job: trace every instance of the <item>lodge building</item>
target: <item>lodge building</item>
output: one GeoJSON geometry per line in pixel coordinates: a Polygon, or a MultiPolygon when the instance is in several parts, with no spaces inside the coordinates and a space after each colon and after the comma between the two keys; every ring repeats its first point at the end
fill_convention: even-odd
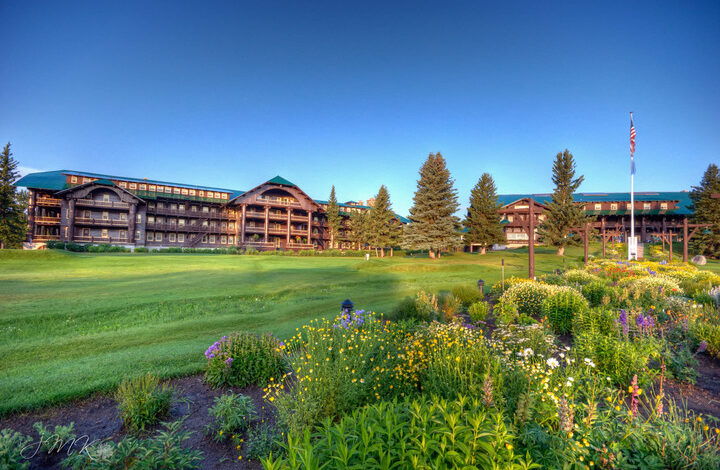
{"type": "MultiPolygon", "coordinates": [[[[64,170],[28,174],[16,182],[15,186],[26,187],[29,192],[27,249],[37,248],[52,240],[67,242],[100,244],[104,243],[155,248],[168,247],[191,247],[206,248],[235,247],[274,250],[331,249],[326,215],[327,201],[314,200],[293,183],[279,176],[271,179],[248,191],[241,191],[64,170]]],[[[343,225],[334,248],[354,248],[347,238],[349,217],[352,213],[370,211],[372,203],[366,205],[356,200],[339,204],[343,225]]],[[[397,224],[406,224],[409,220],[397,215],[397,224]]]]}
{"type": "MultiPolygon", "coordinates": [[[[692,203],[687,190],[678,192],[636,192],[634,196],[635,226],[636,236],[640,237],[640,242],[645,243],[662,234],[678,234],[682,232],[683,221],[693,215],[692,203]]],[[[586,215],[593,217],[592,228],[612,233],[620,240],[626,241],[629,235],[631,207],[630,193],[579,193],[573,195],[575,203],[584,206],[586,215]]],[[[510,194],[497,197],[501,206],[499,211],[508,246],[527,245],[529,240],[527,229],[531,200],[534,206],[532,211],[536,228],[542,223],[546,216],[547,205],[551,200],[551,194],[510,194]]],[[[536,229],[535,238],[538,238],[536,229]]]]}

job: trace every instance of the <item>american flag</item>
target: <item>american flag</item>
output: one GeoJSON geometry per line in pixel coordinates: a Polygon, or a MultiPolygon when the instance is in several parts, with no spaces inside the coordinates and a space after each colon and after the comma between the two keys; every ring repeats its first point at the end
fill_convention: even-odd
{"type": "Polygon", "coordinates": [[[631,163],[631,174],[635,175],[634,151],[635,153],[635,141],[636,133],[633,121],[633,117],[632,112],[630,113],[631,117],[630,140],[631,163]]]}

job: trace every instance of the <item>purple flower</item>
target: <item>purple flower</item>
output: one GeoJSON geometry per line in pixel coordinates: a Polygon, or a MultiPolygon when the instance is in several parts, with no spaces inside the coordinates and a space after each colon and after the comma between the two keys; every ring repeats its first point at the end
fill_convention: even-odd
{"type": "Polygon", "coordinates": [[[641,312],[636,319],[636,322],[637,326],[642,328],[644,326],[645,318],[641,312]]]}
{"type": "Polygon", "coordinates": [[[653,317],[649,315],[645,317],[645,326],[649,328],[655,327],[654,326],[655,324],[654,317],[653,317]]]}
{"type": "Polygon", "coordinates": [[[209,357],[211,359],[215,357],[215,354],[210,354],[209,357]]]}
{"type": "Polygon", "coordinates": [[[696,353],[697,354],[701,353],[705,351],[707,347],[707,341],[703,340],[700,344],[696,353]]]}
{"type": "Polygon", "coordinates": [[[233,360],[233,359],[234,358],[230,357],[224,361],[226,365],[230,366],[232,364],[233,360]]]}
{"type": "Polygon", "coordinates": [[[619,317],[619,321],[622,326],[626,325],[627,321],[627,312],[623,309],[621,309],[621,313],[619,317]]]}

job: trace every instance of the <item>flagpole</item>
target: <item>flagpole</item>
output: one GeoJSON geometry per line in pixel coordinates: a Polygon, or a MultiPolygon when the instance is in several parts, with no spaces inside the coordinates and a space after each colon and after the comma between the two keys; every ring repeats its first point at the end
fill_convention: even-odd
{"type": "MultiPolygon", "coordinates": [[[[634,150],[633,146],[634,142],[634,138],[631,144],[631,182],[630,180],[631,188],[630,194],[631,200],[631,219],[630,223],[631,229],[631,235],[630,233],[631,240],[628,241],[628,260],[636,259],[637,247],[633,254],[631,246],[635,245],[635,233],[634,204],[634,150]]],[[[633,127],[632,112],[630,112],[631,122],[631,131],[633,127]]]]}

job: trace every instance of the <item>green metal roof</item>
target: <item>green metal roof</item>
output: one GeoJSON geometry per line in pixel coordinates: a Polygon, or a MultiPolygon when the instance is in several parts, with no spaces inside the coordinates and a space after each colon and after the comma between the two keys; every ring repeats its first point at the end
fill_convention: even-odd
{"type": "Polygon", "coordinates": [[[47,171],[28,174],[14,183],[15,186],[41,189],[56,190],[61,190],[69,188],[70,186],[66,184],[66,177],[62,171],[47,171]]]}
{"type": "MultiPolygon", "coordinates": [[[[653,210],[658,214],[690,215],[694,212],[691,210],[692,202],[689,191],[678,191],[676,192],[635,192],[634,197],[635,201],[643,202],[646,201],[678,201],[677,208],[664,211],[660,210],[653,210]]],[[[573,195],[574,201],[580,203],[605,202],[621,202],[625,203],[630,202],[630,192],[621,192],[619,193],[577,193],[573,195]]],[[[505,206],[521,199],[530,198],[542,204],[548,204],[551,200],[551,193],[542,193],[540,194],[510,194],[498,195],[498,200],[501,205],[505,206]]],[[[625,215],[620,211],[607,211],[613,215],[625,215]]],[[[588,214],[603,215],[595,212],[601,213],[605,211],[587,211],[588,214]]],[[[643,213],[646,215],[654,215],[652,209],[643,213]]],[[[641,215],[643,210],[635,210],[637,215],[641,215]]]]}
{"type": "Polygon", "coordinates": [[[278,176],[275,177],[267,181],[267,183],[277,184],[289,186],[298,186],[288,180],[278,175],[278,176]]]}

